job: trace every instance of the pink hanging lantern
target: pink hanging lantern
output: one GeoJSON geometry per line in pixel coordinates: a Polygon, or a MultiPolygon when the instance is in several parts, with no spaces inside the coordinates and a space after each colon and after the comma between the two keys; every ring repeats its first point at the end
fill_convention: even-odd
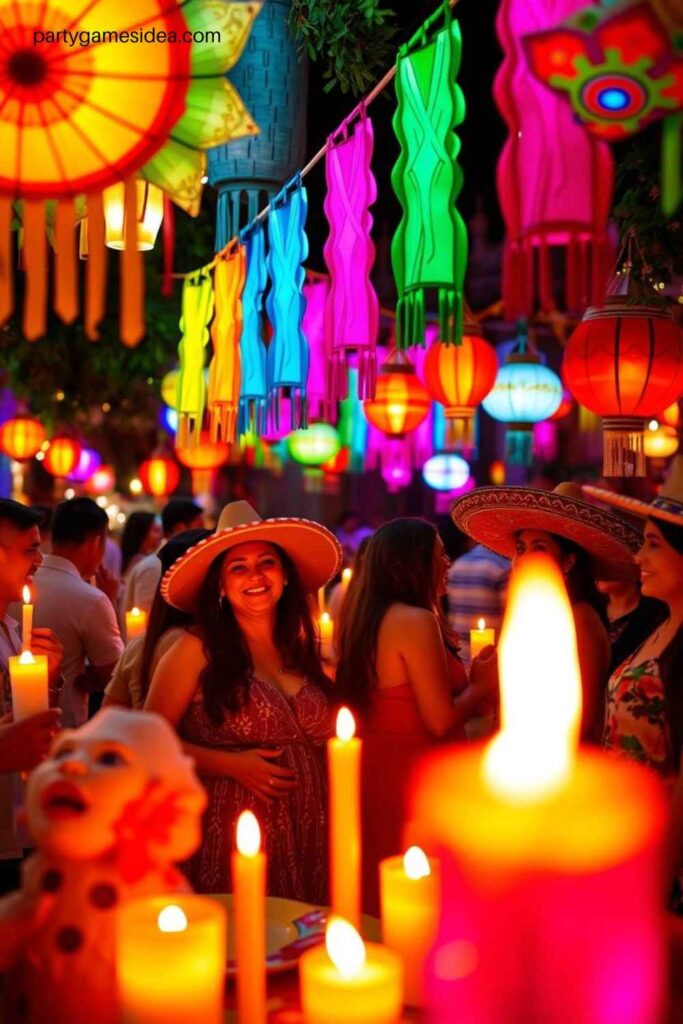
{"type": "Polygon", "coordinates": [[[84,447],[81,450],[78,462],[74,469],[68,474],[67,479],[72,482],[82,483],[88,480],[100,466],[102,462],[101,457],[97,451],[91,448],[84,447]]]}
{"type": "Polygon", "coordinates": [[[327,193],[324,208],[330,227],[330,233],[324,248],[324,258],[331,275],[331,285],[325,312],[325,333],[329,363],[328,385],[330,402],[334,403],[348,396],[348,356],[352,350],[358,354],[358,394],[361,399],[375,398],[376,365],[375,349],[379,324],[379,308],[377,296],[369,278],[376,252],[371,238],[372,216],[369,211],[376,198],[376,184],[371,168],[373,145],[372,124],[362,103],[329,139],[326,160],[327,193]],[[352,129],[349,125],[358,118],[352,129]]]}
{"type": "Polygon", "coordinates": [[[303,332],[308,342],[310,358],[307,387],[310,420],[323,419],[332,420],[331,413],[336,410],[327,395],[327,351],[324,330],[324,321],[326,304],[330,293],[330,281],[326,278],[319,280],[310,280],[303,286],[306,308],[302,323],[303,332]]]}
{"type": "Polygon", "coordinates": [[[497,19],[498,34],[505,56],[495,82],[495,99],[510,132],[498,163],[498,191],[506,228],[503,276],[503,298],[508,318],[529,316],[540,308],[548,312],[557,307],[577,311],[601,301],[610,266],[610,252],[606,230],[613,185],[613,162],[608,146],[594,137],[576,121],[569,103],[531,76],[523,47],[523,37],[550,28],[585,5],[585,0],[502,0],[497,19]],[[553,292],[551,247],[562,248],[565,258],[565,285],[559,302],[553,292]]]}

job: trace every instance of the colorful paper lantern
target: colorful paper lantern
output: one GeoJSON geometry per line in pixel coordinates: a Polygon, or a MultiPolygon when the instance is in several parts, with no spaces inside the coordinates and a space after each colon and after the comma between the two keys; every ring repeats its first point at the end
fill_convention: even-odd
{"type": "MultiPolygon", "coordinates": [[[[135,183],[137,204],[136,211],[136,229],[137,249],[142,252],[153,249],[163,216],[163,194],[159,188],[137,178],[135,183]]],[[[126,213],[123,182],[106,188],[103,195],[105,226],[105,243],[107,247],[119,251],[124,250],[126,233],[126,213]]]]}
{"type": "Polygon", "coordinates": [[[42,464],[45,470],[52,475],[59,478],[66,478],[78,466],[82,449],[81,445],[71,437],[60,435],[53,437],[47,450],[42,464]]]}
{"type": "Polygon", "coordinates": [[[171,494],[176,488],[180,481],[180,471],[175,461],[170,457],[163,455],[158,455],[144,461],[139,468],[138,475],[146,493],[159,498],[171,494]]]}
{"type": "Polygon", "coordinates": [[[533,425],[552,416],[557,410],[562,399],[562,384],[558,376],[549,368],[541,363],[539,356],[527,349],[526,336],[520,332],[516,347],[499,370],[494,387],[482,403],[484,410],[493,418],[508,425],[506,437],[506,454],[509,462],[516,464],[530,464],[532,453],[533,425]]]}
{"type": "Polygon", "coordinates": [[[461,344],[457,346],[437,342],[429,348],[424,365],[424,384],[432,399],[444,406],[446,419],[449,423],[454,446],[470,452],[474,445],[474,419],[476,408],[491,390],[495,383],[498,370],[498,363],[495,350],[479,334],[471,333],[465,329],[461,344]]]}
{"type": "Polygon", "coordinates": [[[102,464],[90,477],[85,483],[84,488],[88,494],[95,496],[111,493],[115,489],[116,483],[116,476],[114,468],[110,465],[106,464],[102,464]]]}
{"type": "Polygon", "coordinates": [[[46,430],[38,420],[27,416],[19,416],[5,421],[0,426],[0,451],[12,459],[19,462],[31,460],[41,448],[46,438],[46,430]]]}
{"type": "Polygon", "coordinates": [[[363,409],[367,420],[385,434],[391,437],[399,437],[416,429],[428,416],[431,404],[429,395],[417,377],[413,366],[407,360],[397,361],[390,360],[382,366],[381,371],[377,379],[375,398],[363,402],[363,409]]]}
{"type": "Polygon", "coordinates": [[[371,233],[373,220],[370,209],[377,196],[376,182],[371,169],[373,146],[372,122],[366,115],[365,107],[362,103],[329,139],[326,157],[326,175],[327,191],[324,208],[331,229],[324,250],[324,258],[330,274],[330,284],[325,311],[325,341],[329,360],[328,399],[332,404],[347,397],[349,352],[357,352],[359,398],[374,398],[376,377],[376,344],[379,325],[379,304],[370,276],[376,255],[371,233]],[[350,123],[357,120],[352,130],[350,123]]]}
{"type": "Polygon", "coordinates": [[[422,474],[424,482],[432,489],[445,492],[456,491],[463,487],[467,482],[470,476],[470,469],[468,463],[460,456],[453,452],[442,452],[434,455],[424,464],[422,474]]]}
{"type": "Polygon", "coordinates": [[[175,452],[176,457],[181,464],[191,470],[192,482],[192,489],[194,494],[207,493],[212,491],[217,469],[228,461],[230,454],[230,444],[211,440],[210,432],[203,432],[197,444],[185,447],[176,447],[175,452]]]}
{"type": "Polygon", "coordinates": [[[73,482],[83,483],[89,479],[96,470],[100,467],[102,460],[100,455],[95,449],[84,447],[81,450],[77,465],[74,468],[66,477],[73,482]]]}
{"type": "Polygon", "coordinates": [[[503,296],[506,315],[511,318],[559,308],[577,311],[601,300],[608,274],[610,258],[607,230],[613,187],[613,166],[609,147],[595,138],[575,118],[567,102],[530,75],[524,50],[523,37],[553,27],[559,18],[576,13],[586,0],[501,0],[496,24],[505,59],[495,80],[495,99],[509,132],[498,166],[498,192],[506,228],[503,275],[503,296]],[[562,249],[565,259],[564,294],[554,295],[551,249],[562,249]]]}
{"type": "Polygon", "coordinates": [[[240,343],[242,372],[240,394],[239,421],[238,429],[240,434],[252,431],[258,435],[265,429],[267,420],[267,405],[268,389],[266,359],[267,355],[263,334],[263,313],[264,295],[268,280],[265,259],[265,242],[263,228],[258,224],[239,236],[246,249],[246,274],[242,297],[242,307],[243,323],[240,343]]]}
{"type": "Polygon", "coordinates": [[[325,423],[313,423],[306,429],[297,430],[289,434],[286,440],[286,446],[289,456],[296,462],[304,466],[319,467],[335,457],[341,447],[341,442],[338,434],[334,427],[325,423]]]}
{"type": "Polygon", "coordinates": [[[680,406],[678,400],[669,406],[659,415],[656,418],[667,426],[678,427],[680,422],[680,406]]]}
{"type": "Polygon", "coordinates": [[[177,391],[177,409],[179,416],[177,444],[184,447],[195,442],[202,428],[207,390],[204,370],[205,352],[209,339],[208,325],[212,317],[214,306],[214,292],[210,274],[200,271],[185,279],[182,294],[182,313],[180,321],[182,336],[179,344],[180,376],[177,391]]]}
{"type": "Polygon", "coordinates": [[[211,336],[213,344],[213,357],[209,368],[208,405],[211,440],[231,443],[236,441],[241,379],[240,340],[242,329],[242,295],[246,271],[246,256],[244,247],[237,242],[217,263],[214,273],[214,295],[215,313],[211,329],[211,336]]]}
{"type": "Polygon", "coordinates": [[[665,459],[675,454],[679,447],[679,438],[678,431],[672,427],[658,424],[654,429],[647,428],[644,435],[643,448],[646,457],[653,459],[665,459]]]}
{"type": "Polygon", "coordinates": [[[327,475],[334,476],[338,476],[348,471],[351,459],[351,453],[349,448],[342,446],[334,456],[326,461],[320,468],[327,475]]]}
{"type": "Polygon", "coordinates": [[[554,414],[548,417],[548,420],[553,423],[565,418],[568,416],[574,407],[574,400],[572,394],[567,388],[563,388],[561,402],[554,414]]]}
{"type": "Polygon", "coordinates": [[[391,175],[392,184],[402,208],[402,217],[392,242],[392,264],[398,292],[396,337],[399,348],[425,343],[426,291],[434,289],[438,295],[439,337],[446,343],[459,342],[462,328],[463,283],[467,258],[467,232],[455,204],[462,185],[462,172],[457,162],[460,144],[454,130],[464,120],[465,106],[463,95],[456,81],[461,55],[461,38],[458,24],[452,18],[450,5],[446,0],[409,41],[399,49],[396,76],[397,109],[392,123],[402,151],[391,175]]]}
{"type": "Polygon", "coordinates": [[[495,460],[489,467],[489,479],[491,483],[496,486],[501,486],[505,483],[506,473],[505,463],[501,460],[495,460]]]}
{"type": "Polygon", "coordinates": [[[390,460],[382,464],[380,472],[382,478],[387,486],[387,491],[393,494],[404,488],[408,487],[412,483],[413,471],[412,465],[408,462],[403,462],[390,460]]]}
{"type": "Polygon", "coordinates": [[[612,300],[602,308],[590,308],[570,338],[565,350],[563,370],[565,380],[577,402],[603,418],[604,473],[608,476],[643,476],[646,470],[643,443],[644,423],[683,394],[683,334],[667,310],[631,305],[612,300]]]}

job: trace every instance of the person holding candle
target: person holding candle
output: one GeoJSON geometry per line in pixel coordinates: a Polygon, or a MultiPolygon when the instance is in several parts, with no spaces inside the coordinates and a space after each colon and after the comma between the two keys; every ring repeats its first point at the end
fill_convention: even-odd
{"type": "Polygon", "coordinates": [[[464,726],[469,719],[486,711],[495,702],[495,674],[490,671],[490,649],[474,665],[470,684],[440,610],[439,599],[445,591],[446,561],[442,542],[434,527],[424,520],[407,518],[384,523],[368,541],[361,569],[354,574],[342,613],[339,634],[339,655],[335,691],[338,702],[358,713],[363,741],[362,786],[363,910],[376,914],[379,907],[379,861],[401,850],[406,787],[415,760],[441,738],[465,739],[464,726]]]}
{"type": "Polygon", "coordinates": [[[450,512],[457,527],[498,554],[512,559],[513,568],[529,554],[548,553],[562,570],[573,610],[577,634],[583,689],[583,711],[581,734],[584,740],[599,742],[610,659],[610,647],[603,601],[596,587],[596,579],[632,579],[637,575],[633,557],[640,543],[640,533],[621,518],[584,500],[579,486],[565,482],[550,492],[521,487],[487,487],[473,491],[455,501],[450,512]]]}
{"type": "Polygon", "coordinates": [[[229,851],[233,844],[236,822],[242,810],[254,810],[261,824],[268,863],[267,894],[319,903],[327,899],[326,787],[323,744],[333,730],[328,700],[330,684],[322,669],[309,597],[336,574],[342,550],[332,534],[320,525],[300,519],[263,519],[243,500],[224,507],[215,534],[189,550],[163,577],[160,591],[172,607],[196,614],[197,623],[168,650],[155,670],[144,708],[163,714],[177,729],[209,794],[202,846],[188,866],[188,877],[199,892],[226,892],[232,888],[229,851]]]}

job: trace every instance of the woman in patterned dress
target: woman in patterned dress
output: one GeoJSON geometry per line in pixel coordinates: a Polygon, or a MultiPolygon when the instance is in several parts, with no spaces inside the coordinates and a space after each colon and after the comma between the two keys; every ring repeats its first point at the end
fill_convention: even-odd
{"type": "Polygon", "coordinates": [[[231,892],[230,859],[237,819],[243,810],[252,809],[259,820],[268,861],[267,894],[321,904],[327,901],[327,803],[324,744],[331,732],[328,679],[323,672],[307,594],[323,585],[337,571],[342,553],[333,535],[317,524],[299,520],[261,520],[245,501],[225,507],[216,534],[188,552],[162,579],[162,594],[173,606],[196,610],[198,626],[181,637],[161,660],[154,674],[145,708],[162,714],[176,727],[209,795],[201,847],[187,865],[187,875],[198,892],[231,892]]]}

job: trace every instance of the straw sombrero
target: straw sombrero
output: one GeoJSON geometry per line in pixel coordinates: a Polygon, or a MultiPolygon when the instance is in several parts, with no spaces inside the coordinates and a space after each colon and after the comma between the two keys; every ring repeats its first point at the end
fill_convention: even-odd
{"type": "Polygon", "coordinates": [[[316,591],[338,572],[342,561],[342,549],[334,535],[320,524],[299,518],[275,518],[263,520],[247,501],[238,501],[224,506],[215,533],[188,550],[164,575],[160,587],[162,596],[172,607],[192,612],[202,582],[213,560],[228,549],[245,542],[262,541],[278,545],[293,560],[304,588],[308,592],[316,591]]]}
{"type": "Polygon", "coordinates": [[[632,579],[638,574],[632,557],[643,542],[640,532],[621,518],[582,499],[581,488],[576,484],[562,483],[552,492],[521,487],[488,487],[477,489],[456,500],[451,508],[451,516],[456,526],[475,540],[499,554],[509,558],[515,555],[515,536],[522,529],[542,530],[566,538],[585,550],[591,558],[596,579],[609,580],[632,579]]]}
{"type": "Polygon", "coordinates": [[[597,500],[614,506],[626,513],[641,518],[652,518],[664,520],[683,529],[683,455],[678,454],[672,461],[667,477],[657,497],[651,502],[647,502],[590,485],[583,485],[583,491],[597,500]]]}

